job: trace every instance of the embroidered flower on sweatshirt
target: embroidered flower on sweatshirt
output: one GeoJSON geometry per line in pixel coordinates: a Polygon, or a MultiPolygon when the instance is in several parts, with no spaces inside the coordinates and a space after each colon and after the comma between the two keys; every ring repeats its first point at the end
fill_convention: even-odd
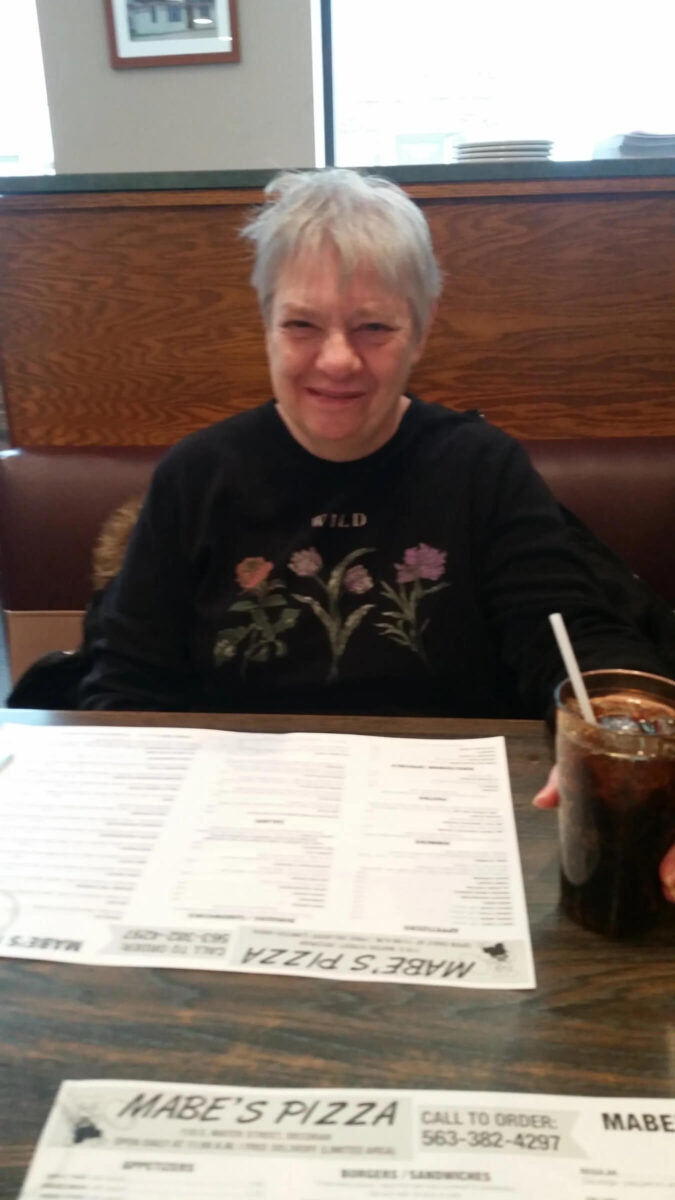
{"type": "Polygon", "coordinates": [[[245,590],[255,589],[265,580],[273,569],[273,563],[260,557],[248,557],[240,562],[235,569],[235,577],[240,587],[245,590]]]}
{"type": "Polygon", "coordinates": [[[413,582],[417,580],[438,580],[444,573],[447,553],[421,542],[418,546],[407,549],[404,553],[404,562],[395,564],[397,576],[397,582],[401,584],[413,582]]]}
{"type": "Polygon", "coordinates": [[[344,579],[345,588],[349,591],[355,594],[362,594],[372,589],[374,585],[371,577],[367,570],[363,565],[359,564],[348,569],[345,574],[344,579]]]}
{"type": "Polygon", "coordinates": [[[247,619],[244,623],[235,625],[219,630],[213,650],[214,660],[218,665],[241,654],[241,674],[245,677],[249,663],[266,663],[273,657],[279,658],[287,655],[287,645],[281,636],[295,626],[301,610],[290,606],[282,593],[284,589],[283,583],[270,577],[275,565],[265,558],[252,556],[244,559],[236,565],[234,575],[244,596],[229,606],[228,612],[245,614],[247,619]]]}
{"type": "Polygon", "coordinates": [[[293,598],[309,607],[326,630],[331,654],[331,661],[327,681],[332,682],[338,677],[339,663],[351,635],[374,604],[365,604],[346,613],[340,599],[346,594],[359,595],[373,588],[373,581],[363,565],[351,566],[355,559],[373,551],[367,548],[359,548],[346,555],[330,573],[326,581],[320,573],[324,563],[315,548],[311,547],[295,552],[287,565],[297,576],[310,578],[319,590],[323,604],[316,596],[293,592],[293,598]]]}
{"type": "Polygon", "coordinates": [[[318,552],[314,547],[295,552],[291,557],[288,566],[296,575],[306,577],[316,575],[323,565],[323,560],[318,552]]]}
{"type": "Polygon", "coordinates": [[[417,654],[428,667],[429,665],[422,639],[429,622],[428,618],[420,624],[418,616],[418,608],[421,602],[431,595],[450,586],[447,582],[437,583],[445,571],[447,553],[423,543],[405,550],[402,563],[395,563],[397,589],[383,581],[380,592],[392,606],[381,614],[388,619],[376,623],[382,635],[417,654]],[[435,586],[425,586],[422,581],[433,581],[435,586]]]}

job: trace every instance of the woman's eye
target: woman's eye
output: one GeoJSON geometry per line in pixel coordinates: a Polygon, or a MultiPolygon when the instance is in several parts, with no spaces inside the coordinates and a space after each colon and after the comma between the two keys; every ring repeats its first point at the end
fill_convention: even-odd
{"type": "Polygon", "coordinates": [[[383,333],[390,332],[391,327],[382,322],[368,322],[358,327],[358,332],[377,333],[383,333]]]}
{"type": "Polygon", "coordinates": [[[287,329],[304,331],[313,329],[314,327],[309,321],[300,319],[291,319],[283,323],[283,327],[287,329]]]}

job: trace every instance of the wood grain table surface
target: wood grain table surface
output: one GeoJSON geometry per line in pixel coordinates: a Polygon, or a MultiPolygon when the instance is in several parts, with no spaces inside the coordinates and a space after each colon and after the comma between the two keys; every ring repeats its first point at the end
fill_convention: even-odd
{"type": "Polygon", "coordinates": [[[439,737],[491,736],[502,732],[506,738],[537,976],[537,990],[499,992],[405,984],[264,976],[192,970],[117,968],[0,959],[0,1199],[16,1197],[36,1141],[61,1079],[125,1078],[258,1086],[343,1086],[532,1091],[574,1094],[672,1097],[675,1093],[675,911],[642,941],[614,943],[578,928],[558,911],[558,857],[555,815],[531,808],[531,797],[546,777],[552,754],[550,738],[541,723],[433,719],[173,714],[52,713],[0,710],[0,721],[202,727],[283,732],[293,730],[439,737]]]}

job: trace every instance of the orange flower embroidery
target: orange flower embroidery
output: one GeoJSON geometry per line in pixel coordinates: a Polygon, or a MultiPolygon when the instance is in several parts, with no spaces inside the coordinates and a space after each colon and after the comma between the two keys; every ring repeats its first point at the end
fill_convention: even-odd
{"type": "Polygon", "coordinates": [[[273,563],[261,557],[247,557],[237,565],[235,571],[236,579],[240,587],[245,590],[251,590],[257,588],[268,576],[273,569],[273,563]]]}

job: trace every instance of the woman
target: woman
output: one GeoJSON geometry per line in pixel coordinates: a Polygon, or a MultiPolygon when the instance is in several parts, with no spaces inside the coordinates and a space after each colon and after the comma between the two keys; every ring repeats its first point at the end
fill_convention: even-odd
{"type": "MultiPolygon", "coordinates": [[[[558,507],[517,442],[472,414],[425,404],[405,392],[409,373],[422,352],[442,283],[426,222],[418,208],[393,183],[344,170],[282,175],[267,188],[268,203],[243,231],[257,251],[253,275],[264,322],[273,401],[192,435],[170,450],[156,472],[122,568],[103,598],[91,669],[80,691],[83,708],[442,714],[468,716],[544,716],[563,672],[547,619],[551,611],[562,611],[583,668],[621,666],[667,674],[654,649],[609,609],[569,544],[558,507]]],[[[675,900],[675,847],[660,868],[665,893],[675,900]]],[[[535,801],[545,808],[557,802],[555,772],[535,801]]]]}
{"type": "Polygon", "coordinates": [[[157,470],[122,569],[103,602],[92,667],[82,687],[81,704],[86,708],[417,713],[475,716],[543,716],[563,672],[546,617],[562,610],[583,667],[630,666],[665,673],[655,651],[608,609],[566,539],[559,510],[518,443],[477,416],[423,403],[405,392],[409,371],[421,355],[440,290],[440,276],[423,213],[394,184],[343,169],[282,175],[268,187],[268,202],[243,231],[256,248],[253,276],[263,317],[274,400],[190,436],[169,452],[157,470]]]}

